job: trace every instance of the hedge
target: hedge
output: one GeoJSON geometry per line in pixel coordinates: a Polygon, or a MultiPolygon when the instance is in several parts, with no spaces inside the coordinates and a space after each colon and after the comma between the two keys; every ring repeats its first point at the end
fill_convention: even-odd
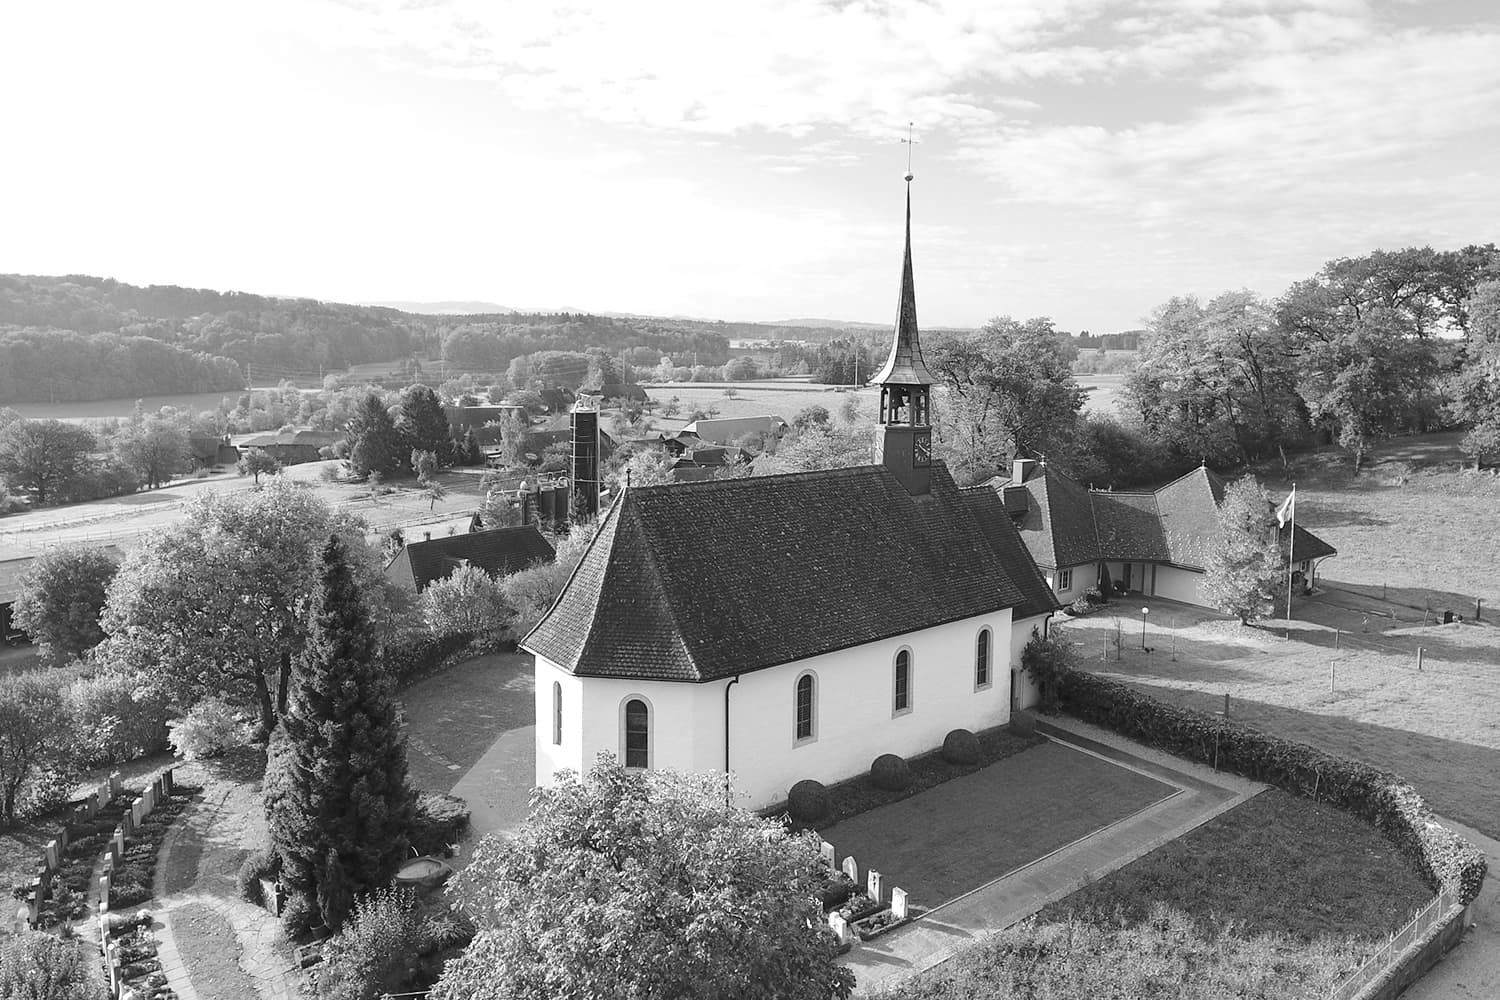
{"type": "Polygon", "coordinates": [[[1161,702],[1125,684],[1081,671],[1070,670],[1059,673],[1058,692],[1063,710],[1076,717],[1173,754],[1198,761],[1317,800],[1329,802],[1371,823],[1415,863],[1418,871],[1434,891],[1441,887],[1455,890],[1466,905],[1479,895],[1488,867],[1483,853],[1437,822],[1428,806],[1408,782],[1391,772],[1323,752],[1307,744],[1272,735],[1229,720],[1161,702]]]}

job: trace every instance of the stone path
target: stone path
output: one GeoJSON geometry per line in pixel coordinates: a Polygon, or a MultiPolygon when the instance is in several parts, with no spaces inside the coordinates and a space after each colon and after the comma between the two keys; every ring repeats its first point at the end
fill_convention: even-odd
{"type": "Polygon", "coordinates": [[[159,957],[170,986],[184,1000],[296,1000],[299,980],[277,920],[266,911],[237,897],[236,875],[244,858],[268,840],[256,786],[210,780],[202,798],[183,813],[163,844],[153,888],[155,898],[146,905],[156,916],[159,957]]]}
{"type": "Polygon", "coordinates": [[[1113,872],[1263,791],[1267,786],[1152,750],[1077,720],[1055,717],[1037,725],[1050,738],[1175,786],[1179,792],[924,914],[916,922],[854,949],[842,961],[857,974],[856,995],[867,994],[937,965],[1091,881],[1113,872]]]}

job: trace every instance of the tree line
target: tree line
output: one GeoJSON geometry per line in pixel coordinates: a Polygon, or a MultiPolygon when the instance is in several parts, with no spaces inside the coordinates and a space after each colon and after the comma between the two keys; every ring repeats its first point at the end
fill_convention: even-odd
{"type": "Polygon", "coordinates": [[[0,402],[34,402],[77,401],[241,389],[245,384],[245,375],[237,361],[150,337],[115,333],[88,333],[52,328],[0,326],[0,402]]]}

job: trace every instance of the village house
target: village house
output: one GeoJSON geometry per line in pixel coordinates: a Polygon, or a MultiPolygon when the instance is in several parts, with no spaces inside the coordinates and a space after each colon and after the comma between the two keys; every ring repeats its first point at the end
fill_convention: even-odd
{"type": "Polygon", "coordinates": [[[407,541],[386,566],[385,573],[388,579],[412,593],[419,594],[431,584],[447,577],[464,564],[476,566],[497,579],[537,564],[553,561],[555,550],[534,524],[524,524],[432,538],[429,534],[419,541],[407,541]]]}
{"type": "Polygon", "coordinates": [[[1009,722],[1012,711],[1036,698],[1018,670],[1021,649],[1059,607],[992,489],[960,490],[931,449],[931,384],[918,340],[907,195],[906,246],[891,355],[873,381],[881,387],[880,430],[875,465],[747,479],[626,488],[605,513],[596,535],[558,600],[521,645],[535,656],[536,782],[548,786],[561,769],[585,771],[600,751],[610,751],[629,767],[728,771],[752,808],[778,803],[801,778],[832,782],[860,773],[881,753],[913,755],[936,748],[954,728],[980,730],[1009,722]]]}
{"type": "Polygon", "coordinates": [[[343,435],[337,432],[300,429],[257,435],[241,442],[238,448],[242,451],[258,451],[268,454],[282,465],[291,465],[317,461],[327,457],[323,450],[331,449],[343,439],[343,435]]]}
{"type": "MultiPolygon", "coordinates": [[[[1151,492],[1116,492],[1090,489],[1044,463],[1022,458],[1014,462],[1011,477],[990,482],[1033,558],[1061,603],[1072,603],[1095,587],[1106,587],[1208,607],[1203,588],[1208,548],[1219,530],[1217,518],[1227,485],[1224,479],[1203,466],[1151,492]]],[[[1332,546],[1300,526],[1280,528],[1278,543],[1285,563],[1288,544],[1293,544],[1293,583],[1311,587],[1320,561],[1337,554],[1332,546]]]]}

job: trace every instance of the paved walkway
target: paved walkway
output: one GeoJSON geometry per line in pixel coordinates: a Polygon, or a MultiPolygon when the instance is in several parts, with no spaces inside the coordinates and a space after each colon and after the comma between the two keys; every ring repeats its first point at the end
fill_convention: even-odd
{"type": "Polygon", "coordinates": [[[1403,1000],[1491,1000],[1500,995],[1500,842],[1454,821],[1439,816],[1441,822],[1484,851],[1489,863],[1489,876],[1471,911],[1474,925],[1466,934],[1459,946],[1402,995],[1403,1000]]]}
{"type": "Polygon", "coordinates": [[[1162,753],[1076,720],[1054,717],[1037,725],[1050,738],[1175,786],[1178,793],[932,910],[908,926],[853,949],[843,961],[857,974],[857,996],[941,964],[958,952],[1027,917],[1048,904],[1156,849],[1264,790],[1267,786],[1162,753]]]}
{"type": "Polygon", "coordinates": [[[155,914],[159,956],[170,987],[184,1000],[296,1000],[298,979],[277,919],[263,909],[238,898],[236,876],[244,857],[268,841],[260,807],[258,786],[210,782],[204,797],[185,811],[164,841],[153,885],[154,899],[145,905],[155,914]]]}

